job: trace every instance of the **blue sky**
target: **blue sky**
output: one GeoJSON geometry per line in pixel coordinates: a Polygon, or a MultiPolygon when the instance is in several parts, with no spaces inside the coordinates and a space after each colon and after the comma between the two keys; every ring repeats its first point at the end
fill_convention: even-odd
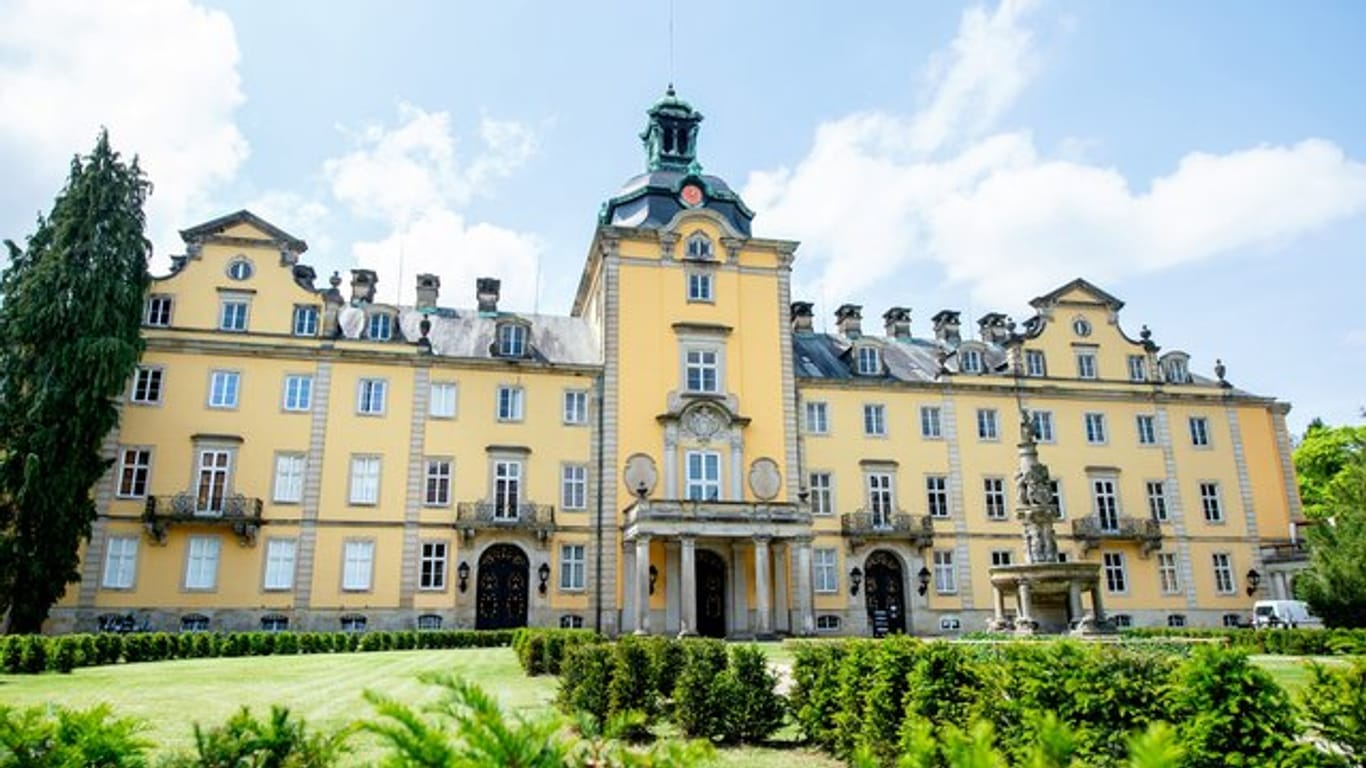
{"type": "Polygon", "coordinates": [[[500,275],[510,309],[566,312],[601,202],[643,165],[638,139],[644,111],[670,81],[706,115],[699,151],[706,170],[726,178],[756,210],[755,233],[800,240],[794,290],[827,319],[841,301],[861,303],[870,324],[890,305],[911,305],[918,334],[941,308],[1028,315],[1027,300],[1074,276],[1085,276],[1128,302],[1121,320],[1133,334],[1146,322],[1163,348],[1187,350],[1202,373],[1222,357],[1234,384],[1293,402],[1292,429],[1314,416],[1353,422],[1366,402],[1366,315],[1357,310],[1366,272],[1366,105],[1358,94],[1366,63],[1366,10],[1358,3],[1066,3],[1056,0],[961,6],[939,3],[836,4],[673,2],[673,67],[669,55],[670,3],[575,3],[69,2],[0,0],[0,166],[10,171],[0,194],[0,236],[21,239],[60,185],[70,154],[90,148],[98,125],[109,125],[117,148],[140,155],[156,186],[148,224],[160,260],[180,250],[176,230],[246,206],[305,239],[320,273],[362,265],[380,270],[381,297],[391,300],[421,270],[443,275],[443,304],[471,305],[475,275],[500,275]]]}

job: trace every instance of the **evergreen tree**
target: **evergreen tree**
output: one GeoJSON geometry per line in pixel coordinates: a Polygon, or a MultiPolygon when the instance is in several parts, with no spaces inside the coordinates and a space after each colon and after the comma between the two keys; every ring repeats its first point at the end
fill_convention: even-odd
{"type": "Polygon", "coordinates": [[[10,261],[0,276],[0,507],[0,607],[10,632],[37,632],[68,584],[78,579],[79,544],[89,537],[95,512],[91,489],[112,462],[101,453],[102,441],[119,420],[117,400],[135,369],[143,347],[139,331],[151,246],[144,234],[143,204],[151,188],[136,161],[124,163],[102,130],[91,155],[72,160],[70,175],[47,217],[41,216],[24,249],[7,240],[10,261]]]}

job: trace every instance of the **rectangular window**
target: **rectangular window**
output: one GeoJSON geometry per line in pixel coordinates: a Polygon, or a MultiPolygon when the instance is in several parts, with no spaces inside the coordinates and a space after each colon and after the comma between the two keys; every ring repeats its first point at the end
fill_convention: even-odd
{"type": "Polygon", "coordinates": [[[941,414],[941,408],[936,406],[924,406],[920,408],[921,432],[922,437],[932,439],[942,439],[941,414]]]}
{"type": "Polygon", "coordinates": [[[947,477],[938,475],[926,476],[927,509],[929,516],[937,518],[949,518],[949,502],[947,490],[947,477]]]}
{"type": "Polygon", "coordinates": [[[108,538],[106,545],[106,552],[102,586],[111,589],[129,589],[133,587],[136,570],[136,559],[138,538],[133,536],[117,536],[108,538]]]}
{"type": "Polygon", "coordinates": [[[498,325],[498,353],[500,357],[524,357],[526,352],[527,328],[521,325],[509,324],[498,325]]]}
{"type": "Polygon", "coordinates": [[[980,373],[982,370],[982,359],[980,350],[972,348],[959,349],[960,365],[960,370],[965,373],[980,373]]]}
{"type": "Polygon", "coordinates": [[[435,418],[452,418],[456,417],[458,392],[456,383],[450,382],[435,382],[430,385],[429,396],[429,414],[435,418]]]}
{"type": "Polygon", "coordinates": [[[587,467],[583,465],[565,465],[562,469],[562,490],[561,501],[563,509],[574,510],[587,509],[587,467]]]}
{"type": "Polygon", "coordinates": [[[561,546],[560,555],[560,587],[564,590],[582,590],[586,588],[586,549],[584,544],[566,544],[561,546]]]}
{"type": "Polygon", "coordinates": [[[1164,483],[1160,481],[1147,481],[1146,486],[1146,493],[1150,515],[1152,519],[1161,522],[1168,522],[1168,515],[1164,483]]]}
{"type": "Polygon", "coordinates": [[[1003,478],[984,478],[985,505],[987,518],[993,520],[1005,520],[1007,515],[1004,482],[1003,478]]]}
{"type": "Polygon", "coordinates": [[[131,393],[131,402],[142,404],[157,403],[161,402],[163,371],[159,368],[139,366],[135,372],[133,385],[131,393]]]}
{"type": "Polygon", "coordinates": [[[499,422],[517,422],[522,421],[524,412],[524,391],[521,387],[513,386],[499,386],[497,392],[497,406],[496,417],[499,422]]]}
{"type": "Polygon", "coordinates": [[[1127,572],[1124,554],[1120,552],[1103,552],[1102,561],[1106,590],[1111,593],[1127,593],[1127,572]]]}
{"type": "Polygon", "coordinates": [[[1026,374],[1031,377],[1045,377],[1047,374],[1045,353],[1041,350],[1026,350],[1025,354],[1026,374]]]}
{"type": "Polygon", "coordinates": [[[294,576],[297,545],[295,539],[278,539],[272,538],[267,541],[266,550],[266,566],[263,583],[263,589],[268,590],[287,590],[292,589],[294,576]]]}
{"type": "Polygon", "coordinates": [[[204,449],[199,452],[197,500],[196,514],[210,516],[217,516],[223,513],[225,499],[228,494],[228,484],[231,460],[231,454],[228,450],[216,449],[204,449]]]}
{"type": "Polygon", "coordinates": [[[451,503],[451,491],[452,467],[450,459],[428,459],[425,463],[425,482],[424,505],[431,507],[446,507],[451,503]]]}
{"type": "Polygon", "coordinates": [[[1135,382],[1143,382],[1148,380],[1146,356],[1141,355],[1130,355],[1127,359],[1128,372],[1130,381],[1135,382]]]}
{"type": "Polygon", "coordinates": [[[273,501],[277,503],[302,503],[305,469],[305,455],[300,453],[285,453],[276,455],[273,501]]]}
{"type": "Polygon", "coordinates": [[[206,536],[189,536],[187,543],[187,560],[185,582],[185,588],[192,590],[211,590],[216,588],[216,582],[221,541],[218,537],[206,536]]]}
{"type": "Polygon", "coordinates": [[[1115,480],[1106,478],[1093,478],[1092,483],[1094,508],[1100,530],[1113,532],[1119,530],[1119,514],[1115,480]]]}
{"type": "Polygon", "coordinates": [[[954,553],[950,550],[935,550],[933,554],[934,580],[936,592],[942,594],[956,593],[957,589],[956,584],[956,570],[954,564],[954,553]]]}
{"type": "Polygon", "coordinates": [[[1184,628],[1186,625],[1186,617],[1182,614],[1172,614],[1167,617],[1167,626],[1171,628],[1184,628]]]}
{"type": "Polygon", "coordinates": [[[148,298],[144,320],[144,324],[150,327],[169,327],[171,323],[173,300],[171,296],[161,295],[153,295],[148,298]]]}
{"type": "Polygon", "coordinates": [[[808,434],[828,434],[829,429],[828,406],[827,402],[813,401],[805,402],[805,427],[808,434]]]}
{"type": "Polygon", "coordinates": [[[1154,415],[1144,414],[1140,414],[1136,416],[1136,426],[1139,445],[1155,445],[1157,442],[1156,436],[1155,419],[1154,415]]]}
{"type": "Polygon", "coordinates": [[[374,542],[367,540],[348,540],[344,543],[342,589],[346,591],[366,591],[371,590],[374,552],[374,542]]]}
{"type": "Polygon", "coordinates": [[[387,379],[363,378],[358,381],[357,412],[363,415],[383,415],[386,409],[387,379]]]}
{"type": "Polygon", "coordinates": [[[868,509],[871,513],[873,526],[881,528],[891,527],[892,522],[892,515],[894,511],[894,497],[892,487],[892,475],[888,473],[875,472],[866,474],[866,488],[868,509]]]}
{"type": "Polygon", "coordinates": [[[1089,351],[1080,351],[1076,353],[1078,377],[1082,379],[1094,379],[1098,378],[1095,352],[1089,351]]]}
{"type": "Polygon", "coordinates": [[[820,593],[835,593],[838,589],[837,551],[826,547],[812,550],[813,560],[814,591],[820,593]]]}
{"type": "Polygon", "coordinates": [[[522,462],[513,460],[499,460],[494,462],[494,517],[498,520],[518,520],[521,502],[520,488],[523,472],[522,462]]]}
{"type": "Polygon", "coordinates": [[[1008,566],[1012,564],[1013,554],[1011,550],[994,550],[990,553],[991,557],[991,563],[993,567],[1008,566]]]}
{"type": "Polygon", "coordinates": [[[814,472],[809,474],[809,489],[811,510],[812,514],[828,515],[833,513],[833,485],[831,472],[814,472]]]}
{"type": "Polygon", "coordinates": [[[1037,441],[1043,443],[1051,443],[1055,442],[1055,437],[1053,415],[1050,411],[1031,410],[1030,413],[1033,430],[1037,441]]]}
{"type": "Polygon", "coordinates": [[[378,503],[381,460],[379,456],[353,456],[351,463],[351,471],[349,503],[353,505],[373,505],[378,503]]]}
{"type": "Polygon", "coordinates": [[[369,317],[367,332],[367,338],[379,341],[387,341],[391,339],[392,335],[392,317],[386,314],[374,314],[369,317]]]}
{"type": "Polygon", "coordinates": [[[999,435],[997,419],[997,411],[994,409],[978,409],[976,413],[977,417],[977,425],[978,437],[982,440],[995,440],[999,439],[999,435]]]}
{"type": "Polygon", "coordinates": [[[1063,504],[1063,497],[1061,491],[1060,479],[1050,479],[1050,485],[1052,492],[1050,503],[1058,510],[1059,519],[1065,518],[1065,510],[1063,504]]]}
{"type": "Polygon", "coordinates": [[[887,430],[884,405],[879,404],[865,404],[864,409],[864,427],[866,435],[881,437],[886,436],[887,430]]]}
{"type": "Polygon", "coordinates": [[[1158,553],[1158,564],[1160,587],[1163,594],[1178,594],[1181,590],[1179,575],[1177,565],[1177,555],[1173,553],[1158,553]]]}
{"type": "Polygon", "coordinates": [[[1192,445],[1199,447],[1208,447],[1210,443],[1208,420],[1204,417],[1190,417],[1189,423],[1192,445]]]}
{"type": "Polygon", "coordinates": [[[419,589],[424,590],[437,591],[444,590],[446,586],[447,556],[447,541],[423,541],[421,545],[421,552],[419,578],[419,589]]]}
{"type": "Polygon", "coordinates": [[[715,393],[720,391],[718,374],[719,366],[718,352],[711,350],[704,350],[693,349],[685,351],[686,387],[689,392],[715,393]]]}
{"type": "Polygon", "coordinates": [[[302,412],[310,410],[313,378],[306,375],[286,375],[284,382],[283,410],[293,412],[302,412]]]}
{"type": "Polygon", "coordinates": [[[1200,498],[1205,521],[1209,523],[1223,523],[1223,518],[1222,508],[1218,482],[1201,482],[1199,486],[1200,498]]]}
{"type": "Polygon", "coordinates": [[[703,272],[689,272],[688,277],[688,300],[696,302],[713,302],[713,283],[712,274],[703,272]]]}
{"type": "Polygon", "coordinates": [[[689,451],[686,455],[686,497],[690,500],[713,501],[720,499],[720,454],[716,452],[698,451],[689,451]]]}
{"type": "Polygon", "coordinates": [[[874,347],[868,346],[860,346],[857,350],[857,371],[860,375],[871,376],[878,375],[882,372],[881,367],[879,350],[874,347]]]}
{"type": "Polygon", "coordinates": [[[1235,594],[1236,588],[1230,554],[1226,553],[1213,553],[1212,558],[1214,571],[1216,591],[1220,594],[1235,594]]]}
{"type": "Polygon", "coordinates": [[[117,495],[121,498],[140,498],[146,496],[150,469],[151,451],[147,449],[135,448],[126,448],[121,451],[119,477],[117,495]]]}
{"type": "Polygon", "coordinates": [[[564,392],[563,401],[563,423],[571,425],[582,425],[588,423],[588,392],[581,390],[569,390],[564,392]]]}
{"type": "Polygon", "coordinates": [[[240,374],[234,371],[213,371],[211,375],[209,401],[209,408],[232,409],[238,407],[240,374]]]}
{"type": "Polygon", "coordinates": [[[1086,438],[1088,443],[1094,445],[1105,444],[1107,440],[1104,414],[1098,413],[1086,413],[1084,416],[1086,438]]]}
{"type": "Polygon", "coordinates": [[[220,304],[220,330],[236,332],[243,332],[247,329],[248,302],[239,300],[223,300],[220,304]]]}
{"type": "Polygon", "coordinates": [[[294,308],[292,328],[293,335],[304,337],[316,336],[318,327],[318,310],[315,306],[299,305],[294,308]]]}

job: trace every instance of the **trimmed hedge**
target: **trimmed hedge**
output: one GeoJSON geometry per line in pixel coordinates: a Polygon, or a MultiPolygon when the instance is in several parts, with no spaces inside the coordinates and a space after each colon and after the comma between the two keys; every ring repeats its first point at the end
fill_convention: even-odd
{"type": "Polygon", "coordinates": [[[520,628],[513,631],[511,645],[525,674],[532,676],[544,674],[559,675],[562,659],[570,647],[601,641],[601,636],[591,630],[546,628],[520,628]]]}
{"type": "Polygon", "coordinates": [[[227,633],[188,632],[179,633],[79,634],[56,636],[16,635],[0,637],[0,671],[11,674],[36,674],[46,671],[68,672],[81,667],[178,659],[355,652],[376,652],[394,650],[506,647],[512,644],[514,632],[509,630],[434,630],[430,631],[322,632],[249,632],[227,633]]]}
{"type": "Polygon", "coordinates": [[[1123,638],[1138,638],[1221,639],[1230,645],[1253,653],[1279,655],[1366,655],[1366,629],[1205,629],[1138,628],[1123,631],[1123,638]]]}

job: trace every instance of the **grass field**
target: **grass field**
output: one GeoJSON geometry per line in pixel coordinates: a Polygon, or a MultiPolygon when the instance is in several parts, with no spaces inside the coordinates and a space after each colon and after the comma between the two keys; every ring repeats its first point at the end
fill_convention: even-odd
{"type": "MultiPolygon", "coordinates": [[[[81,708],[105,701],[120,715],[136,717],[149,723],[147,735],[159,752],[190,748],[193,742],[192,723],[219,724],[243,705],[264,715],[271,704],[283,704],[315,726],[336,728],[372,713],[361,694],[366,688],[412,703],[433,699],[436,690],[417,681],[417,675],[429,671],[446,671],[465,676],[498,697],[506,710],[533,716],[551,712],[557,683],[553,677],[525,677],[509,648],[181,660],[78,669],[70,675],[0,676],[0,703],[17,706],[52,703],[81,708]]],[[[770,748],[750,747],[720,751],[713,766],[838,766],[826,755],[783,742],[784,731],[770,748]]],[[[789,654],[775,643],[765,647],[779,664],[790,660],[789,654]]],[[[364,764],[374,745],[361,741],[356,764],[364,764]]]]}

